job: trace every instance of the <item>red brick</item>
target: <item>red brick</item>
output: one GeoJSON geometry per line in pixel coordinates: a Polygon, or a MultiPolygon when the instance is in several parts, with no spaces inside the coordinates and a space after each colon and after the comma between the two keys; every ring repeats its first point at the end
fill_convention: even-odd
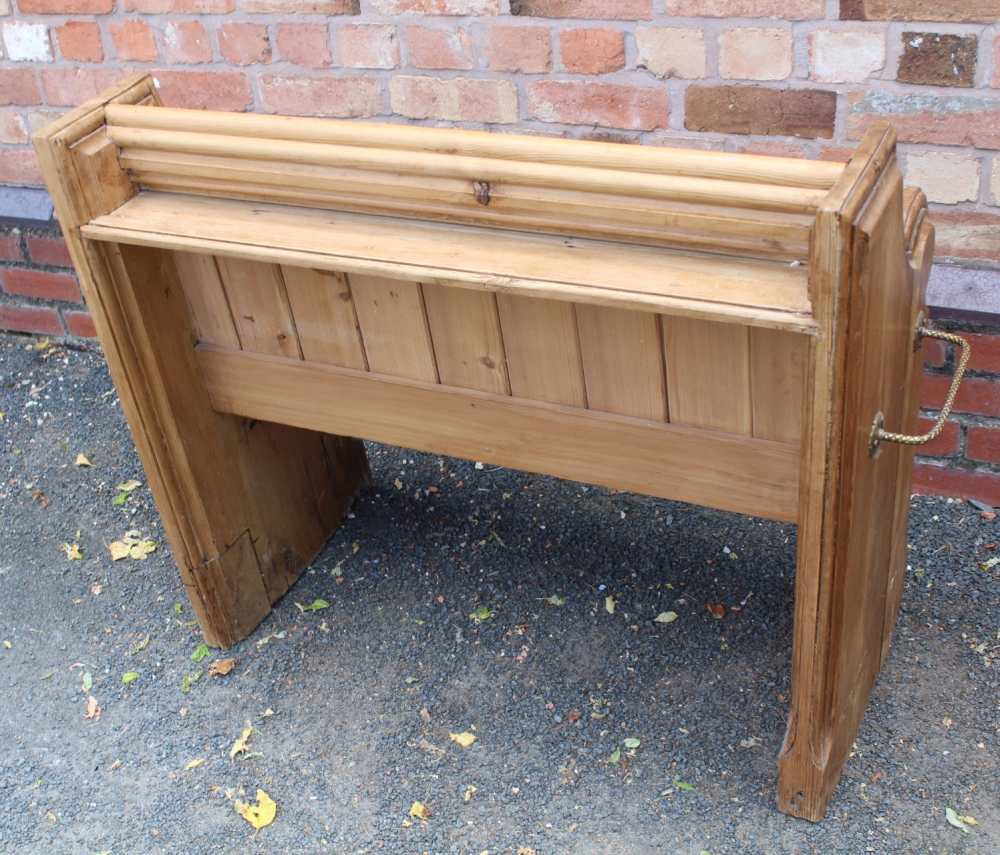
{"type": "Polygon", "coordinates": [[[96,338],[97,334],[92,317],[88,312],[67,311],[62,314],[68,331],[71,335],[84,338],[96,338]]]}
{"type": "Polygon", "coordinates": [[[921,354],[923,358],[923,364],[926,366],[941,367],[945,364],[948,350],[943,342],[939,340],[924,338],[921,343],[921,354]]]}
{"type": "Polygon", "coordinates": [[[7,261],[21,261],[23,258],[20,246],[20,240],[19,235],[11,232],[0,233],[0,260],[7,261]]]}
{"type": "Polygon", "coordinates": [[[968,435],[966,456],[975,460],[993,463],[1000,463],[1000,428],[992,427],[971,426],[968,430],[968,435]]]}
{"type": "Polygon", "coordinates": [[[893,125],[901,141],[960,145],[996,149],[1000,148],[1000,102],[971,95],[896,94],[872,90],[848,93],[847,132],[850,138],[857,139],[874,123],[888,121],[893,125]]]}
{"type": "Polygon", "coordinates": [[[903,83],[971,88],[974,84],[977,57],[978,41],[975,35],[964,36],[926,32],[905,32],[901,34],[902,51],[896,79],[903,83]]]}
{"type": "Polygon", "coordinates": [[[833,134],[837,94],[831,91],[802,89],[786,90],[747,85],[739,86],[692,85],[687,88],[685,126],[688,130],[765,135],[831,138],[833,134]]]}
{"type": "Polygon", "coordinates": [[[34,69],[26,68],[20,69],[0,68],[0,105],[36,105],[41,103],[41,94],[37,84],[34,69]]]}
{"type": "Polygon", "coordinates": [[[622,69],[625,65],[624,36],[622,31],[606,28],[583,28],[562,31],[559,36],[561,60],[567,71],[586,74],[599,74],[608,73],[622,69]]]}
{"type": "MultiPolygon", "coordinates": [[[[984,378],[966,377],[961,385],[954,404],[954,411],[960,413],[968,413],[996,417],[1000,417],[1000,382],[984,378]]],[[[928,409],[940,409],[945,399],[951,380],[950,374],[924,374],[921,391],[921,407],[928,409]]]]}
{"type": "Polygon", "coordinates": [[[75,277],[67,273],[56,273],[24,268],[5,268],[0,271],[0,280],[6,293],[40,299],[80,302],[81,296],[75,277]]]}
{"type": "Polygon", "coordinates": [[[37,264],[72,268],[72,262],[64,239],[60,237],[35,236],[29,235],[27,239],[28,252],[31,260],[37,264]]]}
{"type": "Polygon", "coordinates": [[[410,63],[414,67],[422,69],[448,69],[467,70],[474,67],[474,51],[471,39],[463,29],[440,29],[413,25],[407,27],[405,31],[410,63]]]}
{"type": "Polygon", "coordinates": [[[54,30],[62,57],[67,60],[86,62],[103,62],[104,56],[99,27],[96,23],[85,21],[69,21],[54,30]]]}
{"type": "Polygon", "coordinates": [[[152,30],[145,22],[137,20],[130,20],[120,23],[111,24],[110,31],[113,45],[117,56],[122,59],[132,61],[153,61],[157,59],[158,53],[152,30]]]}
{"type": "Polygon", "coordinates": [[[931,215],[931,220],[935,227],[936,256],[943,257],[982,259],[1000,262],[1000,214],[969,211],[949,211],[935,210],[931,215]]]}
{"type": "Polygon", "coordinates": [[[330,66],[332,60],[329,39],[329,31],[325,24],[282,24],[277,27],[276,45],[282,58],[296,65],[313,68],[321,68],[330,66]]]}
{"type": "Polygon", "coordinates": [[[742,153],[769,156],[793,157],[801,159],[808,158],[802,145],[774,140],[756,140],[743,145],[737,144],[737,150],[742,153]]]}
{"type": "Polygon", "coordinates": [[[499,80],[405,76],[400,75],[390,80],[390,96],[392,111],[408,118],[507,124],[518,121],[518,100],[516,87],[510,81],[499,80]]]}
{"type": "Polygon", "coordinates": [[[667,0],[667,12],[675,16],[729,18],[783,18],[789,20],[824,18],[824,0],[667,0]]]}
{"type": "MultiPolygon", "coordinates": [[[[961,332],[960,334],[970,342],[972,351],[968,367],[973,370],[987,372],[1000,373],[1000,335],[976,334],[961,332]]],[[[1000,386],[998,386],[998,394],[1000,394],[1000,386]]]]}
{"type": "Polygon", "coordinates": [[[995,23],[1000,17],[1000,0],[960,0],[956,2],[942,2],[938,0],[840,0],[840,18],[847,20],[893,21],[938,21],[995,23]]]}
{"type": "Polygon", "coordinates": [[[210,62],[212,58],[212,51],[208,34],[203,24],[198,21],[171,21],[165,27],[163,33],[163,39],[165,58],[168,62],[187,64],[196,64],[210,62]]]}
{"type": "Polygon", "coordinates": [[[0,150],[0,184],[25,185],[39,185],[43,183],[41,173],[33,150],[29,148],[5,148],[0,150]]]}
{"type": "Polygon", "coordinates": [[[534,26],[526,27],[498,25],[491,28],[488,33],[485,48],[490,70],[495,71],[529,73],[541,73],[551,70],[551,42],[548,28],[534,26]]]}
{"type": "Polygon", "coordinates": [[[556,18],[587,18],[629,20],[648,19],[652,17],[652,0],[616,0],[612,2],[605,0],[511,0],[511,14],[516,15],[556,18]]]}
{"type": "Polygon", "coordinates": [[[466,15],[495,15],[500,13],[500,7],[499,0],[369,0],[370,11],[381,14],[399,14],[411,12],[424,14],[461,16],[466,15]]]}
{"type": "Polygon", "coordinates": [[[42,86],[47,104],[51,106],[78,106],[84,101],[94,97],[100,92],[121,80],[123,72],[119,69],[95,68],[91,69],[71,68],[59,68],[41,70],[42,86]]]}
{"type": "Polygon", "coordinates": [[[124,0],[124,10],[128,12],[134,12],[146,14],[163,14],[167,13],[182,14],[225,14],[231,12],[235,9],[235,0],[124,0]]]}
{"type": "Polygon", "coordinates": [[[638,130],[648,130],[667,127],[670,110],[669,98],[665,88],[573,81],[540,81],[529,85],[529,114],[542,121],[638,130]]]}
{"type": "Polygon", "coordinates": [[[25,121],[20,113],[14,110],[0,108],[0,143],[15,144],[20,144],[28,141],[28,130],[25,121]]]}
{"type": "Polygon", "coordinates": [[[246,111],[253,103],[247,78],[242,72],[158,70],[154,73],[160,85],[159,93],[166,106],[235,111],[246,111]]]}
{"type": "Polygon", "coordinates": [[[373,24],[343,25],[337,31],[336,38],[340,65],[352,68],[370,68],[387,69],[396,68],[400,61],[400,49],[396,28],[391,25],[373,24]]]}
{"type": "Polygon", "coordinates": [[[105,14],[112,11],[114,4],[114,0],[18,0],[18,10],[23,14],[105,14]]]}
{"type": "Polygon", "coordinates": [[[328,116],[346,118],[375,116],[382,111],[382,89],[380,80],[372,77],[332,77],[314,78],[265,76],[260,78],[260,91],[263,104],[268,111],[283,114],[311,116],[328,116]]]}
{"type": "Polygon", "coordinates": [[[55,309],[38,307],[25,307],[0,304],[0,329],[11,331],[50,335],[61,335],[63,330],[58,313],[55,309]]]}
{"type": "MultiPolygon", "coordinates": [[[[950,420],[945,423],[941,434],[933,440],[919,447],[918,451],[922,455],[936,457],[953,457],[959,454],[960,448],[961,429],[958,423],[950,420]]],[[[929,431],[935,422],[935,419],[920,417],[917,433],[923,433],[929,431]]]]}
{"type": "Polygon", "coordinates": [[[993,44],[993,75],[992,86],[995,88],[1000,88],[1000,35],[995,37],[993,44]]]}
{"type": "Polygon", "coordinates": [[[359,14],[360,8],[360,0],[239,0],[240,10],[245,12],[285,14],[289,16],[301,14],[332,15],[348,15],[359,14]]]}
{"type": "Polygon", "coordinates": [[[269,62],[271,58],[271,49],[266,26],[252,23],[228,23],[220,27],[218,34],[219,49],[224,60],[234,65],[244,65],[269,62]]]}
{"type": "Polygon", "coordinates": [[[1000,506],[1000,474],[949,468],[927,464],[914,465],[913,480],[914,491],[918,493],[966,498],[973,498],[994,506],[1000,506]]]}

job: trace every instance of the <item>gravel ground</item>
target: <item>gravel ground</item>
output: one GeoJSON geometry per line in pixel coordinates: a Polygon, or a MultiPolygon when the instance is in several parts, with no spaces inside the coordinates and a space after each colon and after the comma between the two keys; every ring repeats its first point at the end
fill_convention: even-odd
{"type": "Polygon", "coordinates": [[[787,713],[795,531],[789,526],[392,448],[370,446],[375,481],[319,559],[251,637],[231,650],[191,661],[200,641],[145,484],[116,506],[116,484],[143,476],[100,354],[0,336],[2,482],[0,486],[0,799],[0,850],[4,853],[512,853],[525,846],[539,853],[995,853],[1000,851],[1000,632],[999,565],[983,568],[1000,540],[1000,524],[965,502],[914,499],[911,564],[897,637],[827,818],[821,825],[792,819],[775,810],[775,763],[787,713]],[[275,823],[255,833],[233,809],[229,796],[261,787],[279,804],[275,823]],[[147,560],[111,562],[106,545],[133,528],[160,545],[147,560]],[[980,823],[966,835],[945,821],[948,806],[980,823]],[[228,750],[247,723],[253,726],[247,754],[231,761],[228,750]],[[208,667],[220,656],[236,657],[231,674],[210,677],[208,667]],[[406,820],[414,800],[430,808],[429,821],[406,820]],[[448,735],[469,731],[476,744],[462,749],[448,735]],[[63,544],[79,544],[83,559],[68,561],[63,544]],[[85,718],[89,695],[100,706],[99,718],[85,718]],[[722,620],[705,609],[716,602],[730,608],[722,620]],[[299,610],[319,597],[330,604],[317,612],[299,610]],[[492,615],[478,624],[469,615],[481,606],[492,615]],[[672,624],[653,621],[664,610],[678,613],[672,624]],[[73,465],[82,452],[94,466],[73,465]]]}

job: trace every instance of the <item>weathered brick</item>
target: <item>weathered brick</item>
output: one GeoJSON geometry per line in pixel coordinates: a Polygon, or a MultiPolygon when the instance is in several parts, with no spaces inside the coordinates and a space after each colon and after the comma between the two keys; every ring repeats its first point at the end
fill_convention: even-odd
{"type": "Polygon", "coordinates": [[[847,101],[846,130],[850,138],[857,139],[875,122],[889,121],[894,127],[900,140],[906,142],[925,142],[1000,149],[1000,100],[975,96],[941,95],[926,93],[903,95],[879,91],[867,90],[849,93],[847,101]]]}
{"type": "Polygon", "coordinates": [[[460,78],[449,79],[409,76],[398,76],[389,83],[392,111],[410,118],[491,123],[500,124],[516,122],[518,117],[517,89],[510,81],[460,78]]]}
{"type": "Polygon", "coordinates": [[[1000,474],[967,470],[927,464],[914,465],[913,478],[914,491],[919,493],[977,499],[994,506],[1000,506],[1000,474]]]}
{"type": "Polygon", "coordinates": [[[228,71],[205,71],[161,69],[155,72],[159,85],[159,94],[166,106],[236,111],[245,111],[253,104],[247,77],[242,72],[228,71]]]}
{"type": "Polygon", "coordinates": [[[268,111],[283,114],[314,116],[328,116],[346,118],[374,116],[382,111],[382,95],[381,82],[373,77],[313,78],[266,76],[260,78],[260,89],[262,101],[268,111]]]}
{"type": "Polygon", "coordinates": [[[116,55],[121,59],[131,61],[153,61],[157,59],[158,53],[152,30],[146,22],[138,20],[130,20],[112,24],[109,29],[116,55]]]}
{"type": "Polygon", "coordinates": [[[591,125],[636,130],[648,130],[667,127],[670,109],[669,97],[664,88],[574,81],[540,81],[529,85],[529,112],[535,118],[545,122],[591,125]]]}
{"type": "Polygon", "coordinates": [[[880,31],[816,30],[809,35],[810,75],[812,79],[823,82],[861,82],[884,67],[886,58],[885,34],[880,31]]]}
{"type": "Polygon", "coordinates": [[[252,23],[226,23],[221,26],[218,33],[219,49],[224,61],[237,65],[246,65],[270,62],[271,56],[271,49],[266,26],[252,23]]]}
{"type": "MultiPolygon", "coordinates": [[[[960,452],[961,429],[958,423],[948,420],[939,436],[919,447],[919,453],[924,456],[937,457],[956,457],[960,452]]],[[[930,430],[936,420],[929,418],[921,417],[918,422],[917,433],[921,434],[930,430]]]]}
{"type": "Polygon", "coordinates": [[[973,87],[975,77],[978,45],[978,39],[975,35],[964,36],[924,32],[904,32],[901,36],[902,47],[897,76],[898,81],[905,83],[941,86],[973,87]]]}
{"type": "Polygon", "coordinates": [[[742,145],[738,143],[736,148],[740,153],[770,156],[792,157],[800,159],[807,157],[804,147],[799,144],[776,140],[755,140],[742,145]]]}
{"type": "Polygon", "coordinates": [[[42,87],[46,103],[51,106],[77,106],[84,101],[94,97],[104,89],[109,87],[121,79],[122,73],[120,69],[100,68],[44,68],[41,73],[42,87]]]}
{"type": "Polygon", "coordinates": [[[32,262],[36,264],[72,268],[72,262],[64,239],[60,237],[53,237],[29,235],[27,239],[28,254],[32,262]]]}
{"type": "Polygon", "coordinates": [[[96,330],[92,317],[88,312],[78,311],[63,311],[63,317],[69,334],[75,336],[85,338],[96,338],[97,335],[96,330]]]}
{"type": "Polygon", "coordinates": [[[0,304],[0,329],[44,335],[61,335],[63,330],[58,313],[54,308],[28,307],[0,304]]]}
{"type": "Polygon", "coordinates": [[[515,15],[556,18],[610,19],[629,20],[648,19],[652,17],[652,0],[616,0],[612,2],[605,0],[511,0],[511,13],[515,15]]]}
{"type": "Polygon", "coordinates": [[[936,21],[992,23],[1000,19],[1000,0],[943,0],[869,0],[840,0],[840,18],[847,20],[893,21],[936,21]]]}
{"type": "Polygon", "coordinates": [[[990,180],[990,192],[992,196],[993,205],[1000,206],[1000,155],[993,156],[990,180]]]}
{"type": "Polygon", "coordinates": [[[523,26],[495,25],[488,31],[485,48],[490,70],[505,72],[538,73],[549,71],[551,67],[551,41],[548,28],[539,26],[523,26]]]}
{"type": "MultiPolygon", "coordinates": [[[[970,370],[996,373],[1000,374],[1000,334],[991,335],[962,332],[962,336],[970,341],[972,352],[969,363],[970,370]]],[[[998,386],[996,394],[1000,394],[1000,386],[998,386]]]]}
{"type": "Polygon", "coordinates": [[[932,219],[936,232],[935,236],[936,252],[937,257],[952,257],[960,259],[982,259],[1000,262],[1000,214],[987,212],[965,211],[943,211],[939,210],[932,213],[932,219]]]}
{"type": "Polygon", "coordinates": [[[622,31],[608,28],[581,28],[562,31],[559,36],[560,56],[565,69],[570,72],[588,74],[605,74],[622,69],[625,64],[624,35],[622,31]]]}
{"type": "Polygon", "coordinates": [[[53,58],[47,25],[40,23],[36,23],[13,20],[4,22],[2,27],[3,41],[7,58],[12,61],[19,62],[51,62],[53,58]]]}
{"type": "Polygon", "coordinates": [[[226,14],[232,12],[235,8],[235,0],[124,0],[124,11],[148,14],[226,14]]]}
{"type": "Polygon", "coordinates": [[[980,181],[980,160],[971,154],[928,151],[907,154],[905,171],[907,182],[922,189],[930,202],[953,204],[964,201],[973,201],[978,198],[980,181]]]}
{"type": "Polygon", "coordinates": [[[21,114],[11,109],[0,109],[0,143],[15,144],[25,143],[28,139],[28,130],[21,114]]]}
{"type": "Polygon", "coordinates": [[[28,297],[37,299],[54,300],[69,302],[80,302],[81,298],[79,289],[74,275],[67,273],[57,273],[25,268],[0,268],[0,283],[7,294],[28,297]]]}
{"type": "Polygon", "coordinates": [[[416,25],[406,26],[405,33],[410,63],[414,67],[424,69],[450,69],[465,70],[472,69],[475,65],[473,44],[471,39],[463,28],[452,29],[432,28],[416,25]]]}
{"type": "Polygon", "coordinates": [[[499,0],[368,0],[372,11],[382,14],[400,14],[409,12],[434,15],[499,15],[500,7],[499,0]]]}
{"type": "MultiPolygon", "coordinates": [[[[990,427],[971,426],[968,430],[966,457],[974,460],[992,463],[1000,463],[1000,428],[990,427]]],[[[997,394],[1000,395],[1000,382],[998,382],[997,394]]]]}
{"type": "Polygon", "coordinates": [[[298,14],[353,15],[360,14],[360,0],[239,0],[239,7],[241,11],[253,13],[272,13],[292,15],[298,14]]]}
{"type": "MultiPolygon", "coordinates": [[[[996,417],[1000,416],[1000,386],[996,381],[978,377],[965,377],[960,387],[954,403],[954,412],[996,417]]],[[[951,376],[947,374],[925,374],[922,379],[921,396],[921,407],[928,409],[941,409],[951,383],[951,376]]]]}
{"type": "Polygon", "coordinates": [[[994,38],[993,47],[993,73],[992,86],[995,88],[1000,88],[1000,35],[998,35],[994,38]]]}
{"type": "Polygon", "coordinates": [[[20,235],[16,232],[0,232],[0,260],[7,261],[19,261],[23,260],[23,256],[20,243],[20,235]]]}
{"type": "Polygon", "coordinates": [[[276,43],[280,57],[296,65],[313,68],[329,67],[332,62],[328,27],[324,24],[282,24],[277,27],[276,43]]]}
{"type": "Polygon", "coordinates": [[[400,48],[396,29],[393,25],[377,24],[351,24],[342,26],[337,30],[336,39],[339,64],[346,67],[387,69],[396,68],[400,61],[400,48]]]}
{"type": "Polygon", "coordinates": [[[85,62],[100,62],[104,60],[104,55],[99,26],[95,23],[87,21],[69,21],[54,30],[61,55],[66,60],[85,62]]]}
{"type": "Polygon", "coordinates": [[[928,366],[941,367],[945,364],[947,356],[947,349],[942,341],[934,339],[924,338],[921,343],[921,353],[923,365],[928,366]]]}
{"type": "Polygon", "coordinates": [[[72,14],[105,14],[111,12],[114,5],[114,0],[18,0],[18,10],[23,14],[55,14],[59,15],[72,14]]]}
{"type": "Polygon", "coordinates": [[[29,68],[0,68],[0,105],[35,105],[41,103],[41,94],[36,81],[35,72],[29,68]]]}
{"type": "Polygon", "coordinates": [[[743,27],[726,30],[719,37],[719,72],[721,77],[728,79],[761,80],[783,80],[792,73],[792,39],[790,30],[783,28],[765,28],[743,27]]]}
{"type": "Polygon", "coordinates": [[[38,185],[43,183],[41,173],[33,150],[25,147],[7,148],[0,149],[0,184],[25,185],[38,185]]]}
{"type": "Polygon", "coordinates": [[[163,31],[163,39],[165,58],[169,62],[181,64],[198,64],[212,61],[212,52],[208,34],[203,24],[199,21],[171,21],[166,24],[163,31]]]}
{"type": "Polygon", "coordinates": [[[686,109],[685,126],[688,130],[765,135],[795,136],[810,138],[830,138],[833,134],[837,95],[831,91],[802,89],[786,90],[749,86],[717,86],[700,84],[688,87],[686,94],[686,109]]]}
{"type": "Polygon", "coordinates": [[[703,78],[706,72],[706,50],[703,30],[688,28],[653,27],[636,30],[635,35],[638,52],[637,67],[645,68],[658,77],[666,78],[673,77],[689,79],[703,78]]]}
{"type": "Polygon", "coordinates": [[[734,18],[782,18],[790,20],[804,20],[824,17],[824,0],[667,0],[667,12],[676,16],[734,18]]]}

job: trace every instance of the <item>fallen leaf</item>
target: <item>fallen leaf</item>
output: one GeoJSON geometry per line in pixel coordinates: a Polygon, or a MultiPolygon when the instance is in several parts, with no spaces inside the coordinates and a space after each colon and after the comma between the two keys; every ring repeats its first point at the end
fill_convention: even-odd
{"type": "Polygon", "coordinates": [[[46,494],[40,490],[34,490],[32,493],[32,500],[38,504],[43,509],[47,509],[50,503],[50,501],[46,494]]]}
{"type": "Polygon", "coordinates": [[[954,827],[966,834],[970,833],[968,825],[970,824],[966,822],[967,818],[960,815],[950,807],[946,807],[945,813],[947,822],[954,827]]]}
{"type": "Polygon", "coordinates": [[[83,672],[81,679],[81,684],[83,692],[88,693],[90,692],[93,686],[93,680],[91,672],[83,672]]]}
{"type": "Polygon", "coordinates": [[[717,619],[721,619],[725,617],[726,613],[726,608],[723,604],[715,603],[706,604],[706,608],[713,617],[717,619]]]}
{"type": "Polygon", "coordinates": [[[95,582],[91,584],[90,589],[91,594],[95,596],[102,594],[103,587],[101,583],[95,582]]]}
{"type": "Polygon", "coordinates": [[[61,547],[67,557],[67,560],[83,560],[83,555],[78,543],[68,544],[70,543],[63,543],[61,547]]]}
{"type": "Polygon", "coordinates": [[[133,560],[145,560],[148,555],[157,550],[157,544],[153,541],[148,539],[144,539],[130,546],[129,555],[133,560]]]}
{"type": "Polygon", "coordinates": [[[276,816],[276,804],[264,790],[256,789],[256,804],[248,804],[238,800],[233,800],[234,809],[249,823],[257,830],[271,824],[276,816]]]}
{"type": "Polygon", "coordinates": [[[123,673],[121,681],[124,686],[128,686],[138,680],[140,676],[139,672],[133,671],[130,671],[123,673]]]}
{"type": "Polygon", "coordinates": [[[566,717],[567,721],[571,723],[575,723],[581,720],[582,716],[581,712],[577,709],[573,709],[568,712],[566,717]]]}
{"type": "Polygon", "coordinates": [[[394,485],[397,490],[402,490],[404,485],[400,478],[396,478],[394,481],[394,485]]]}
{"type": "Polygon", "coordinates": [[[126,544],[120,541],[114,541],[107,545],[113,562],[114,561],[118,561],[129,557],[130,551],[130,547],[126,544]]]}
{"type": "Polygon", "coordinates": [[[6,639],[4,640],[3,641],[3,647],[6,649],[12,649],[13,645],[11,641],[6,639]]]}
{"type": "Polygon", "coordinates": [[[141,486],[142,486],[141,482],[132,479],[116,485],[115,489],[121,492],[130,493],[141,486]]]}
{"type": "Polygon", "coordinates": [[[145,649],[150,644],[150,635],[146,634],[143,639],[136,643],[129,651],[130,654],[135,654],[145,649]]]}
{"type": "Polygon", "coordinates": [[[194,769],[200,766],[205,762],[205,758],[196,758],[189,761],[185,764],[184,769],[185,771],[189,771],[194,769]]]}
{"type": "Polygon", "coordinates": [[[470,802],[472,798],[475,794],[477,792],[477,788],[473,785],[469,785],[463,793],[463,801],[466,803],[470,802]]]}
{"type": "Polygon", "coordinates": [[[519,847],[517,851],[517,855],[538,855],[537,851],[530,847],[519,847]]]}
{"type": "Polygon", "coordinates": [[[328,608],[330,603],[324,599],[318,598],[308,605],[303,605],[297,602],[295,604],[297,608],[299,608],[300,612],[304,613],[308,611],[313,612],[328,608]]]}
{"type": "Polygon", "coordinates": [[[550,596],[543,598],[542,597],[543,601],[551,605],[559,607],[565,605],[566,599],[558,595],[550,595],[550,596]]]}
{"type": "Polygon", "coordinates": [[[96,699],[93,695],[88,695],[86,703],[86,712],[84,718],[96,721],[100,718],[101,713],[101,709],[98,704],[96,699]]]}
{"type": "Polygon", "coordinates": [[[608,613],[614,615],[616,606],[616,601],[614,597],[609,595],[605,599],[605,608],[608,613]]]}
{"type": "Polygon", "coordinates": [[[493,617],[494,611],[489,606],[481,605],[468,615],[476,624],[481,623],[493,617]]]}
{"type": "Polygon", "coordinates": [[[981,518],[986,521],[994,521],[997,517],[996,512],[992,511],[982,511],[980,514],[981,518]]]}
{"type": "Polygon", "coordinates": [[[74,465],[78,467],[93,467],[92,463],[84,453],[78,453],[74,461],[74,465]]]}
{"type": "Polygon", "coordinates": [[[754,736],[745,739],[741,739],[739,743],[741,748],[750,749],[758,746],[762,744],[762,740],[759,738],[754,736]]]}
{"type": "Polygon", "coordinates": [[[460,733],[449,733],[450,739],[464,748],[469,748],[477,739],[476,735],[467,731],[460,733]]]}
{"type": "Polygon", "coordinates": [[[630,737],[625,739],[623,743],[626,748],[630,750],[637,749],[641,744],[639,739],[630,737]]]}
{"type": "Polygon", "coordinates": [[[619,763],[621,759],[621,749],[616,747],[611,754],[608,761],[610,764],[614,765],[619,763]]]}
{"type": "Polygon", "coordinates": [[[235,740],[230,749],[229,755],[231,759],[235,759],[238,755],[247,753],[249,740],[253,732],[252,726],[248,726],[243,729],[239,738],[235,740]]]}
{"type": "Polygon", "coordinates": [[[206,643],[200,643],[193,652],[190,657],[191,661],[196,662],[196,663],[201,661],[210,654],[210,649],[206,643]]]}
{"type": "Polygon", "coordinates": [[[128,498],[128,493],[124,492],[118,492],[112,500],[112,506],[120,506],[124,505],[128,498]]]}
{"type": "Polygon", "coordinates": [[[411,817],[425,821],[429,819],[431,812],[422,802],[416,801],[411,805],[408,814],[411,817]]]}
{"type": "Polygon", "coordinates": [[[679,790],[688,791],[692,791],[695,789],[693,785],[689,783],[678,778],[675,778],[673,782],[673,786],[679,790]]]}
{"type": "Polygon", "coordinates": [[[181,682],[181,691],[184,693],[188,693],[193,685],[195,683],[199,681],[203,675],[203,671],[200,670],[184,675],[181,682]]]}
{"type": "Polygon", "coordinates": [[[654,620],[658,623],[667,624],[671,623],[678,618],[678,614],[672,610],[659,613],[654,620]]]}
{"type": "Polygon", "coordinates": [[[1000,564],[1000,557],[994,556],[984,562],[980,562],[980,568],[985,571],[988,571],[994,567],[1000,564]]]}
{"type": "Polygon", "coordinates": [[[212,663],[209,669],[210,676],[224,676],[229,674],[233,669],[236,662],[235,658],[218,659],[212,663]]]}

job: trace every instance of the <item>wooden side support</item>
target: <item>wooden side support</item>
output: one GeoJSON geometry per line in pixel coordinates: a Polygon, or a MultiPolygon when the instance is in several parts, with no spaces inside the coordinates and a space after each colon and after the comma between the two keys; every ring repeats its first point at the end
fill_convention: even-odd
{"type": "Polygon", "coordinates": [[[121,205],[136,192],[118,162],[116,148],[106,136],[104,113],[108,103],[149,104],[158,101],[149,76],[135,76],[35,135],[34,144],[115,383],[177,563],[207,641],[214,645],[230,645],[250,632],[327,540],[368,471],[362,442],[290,427],[260,423],[213,412],[194,360],[195,335],[172,253],[163,250],[95,244],[82,237],[81,226],[121,205]]]}

